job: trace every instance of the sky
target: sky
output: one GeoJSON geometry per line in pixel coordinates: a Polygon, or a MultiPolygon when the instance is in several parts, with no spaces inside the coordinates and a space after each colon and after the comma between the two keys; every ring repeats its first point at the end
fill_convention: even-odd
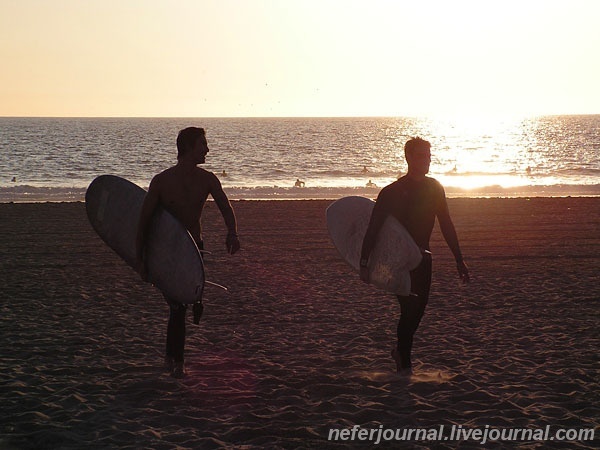
{"type": "Polygon", "coordinates": [[[484,115],[600,114],[600,0],[472,0],[408,0],[0,0],[0,116],[107,117],[281,117],[484,115]]]}

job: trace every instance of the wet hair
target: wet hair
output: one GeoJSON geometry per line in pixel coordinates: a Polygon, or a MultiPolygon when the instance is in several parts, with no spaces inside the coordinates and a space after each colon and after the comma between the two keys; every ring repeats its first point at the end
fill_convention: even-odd
{"type": "Polygon", "coordinates": [[[203,128],[193,127],[190,127],[183,129],[178,133],[177,142],[178,155],[178,159],[186,153],[191,148],[195,145],[198,138],[205,136],[205,131],[203,128]]]}
{"type": "Polygon", "coordinates": [[[414,151],[426,149],[429,150],[431,146],[430,142],[423,139],[419,137],[414,137],[407,141],[404,147],[405,155],[406,156],[414,151]]]}

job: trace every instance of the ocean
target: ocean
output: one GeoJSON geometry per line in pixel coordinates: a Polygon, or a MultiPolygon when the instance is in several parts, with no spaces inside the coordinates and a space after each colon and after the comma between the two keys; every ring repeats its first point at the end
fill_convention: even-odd
{"type": "Polygon", "coordinates": [[[210,151],[204,168],[218,174],[230,199],[283,199],[338,198],[345,195],[376,196],[380,189],[407,171],[402,146],[410,137],[420,136],[432,142],[432,161],[430,175],[445,185],[447,197],[600,196],[600,115],[534,117],[514,119],[456,118],[209,118],[202,119],[146,118],[0,118],[0,202],[82,201],[89,182],[101,174],[120,175],[146,188],[153,175],[176,163],[176,137],[179,130],[188,126],[200,126],[206,129],[210,151]],[[304,181],[304,188],[293,187],[297,179],[304,181]]]}

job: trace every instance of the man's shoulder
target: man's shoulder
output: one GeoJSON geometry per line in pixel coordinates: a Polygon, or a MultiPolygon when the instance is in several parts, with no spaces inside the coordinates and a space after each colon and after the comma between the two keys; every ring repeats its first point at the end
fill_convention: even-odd
{"type": "MultiPolygon", "coordinates": [[[[181,176],[181,172],[178,173],[177,166],[173,166],[166,169],[154,176],[154,179],[160,180],[175,179],[179,179],[181,176]]],[[[202,178],[215,179],[218,177],[214,173],[199,167],[195,167],[195,175],[202,178]]]]}
{"type": "Polygon", "coordinates": [[[171,183],[169,181],[175,178],[173,171],[174,167],[170,167],[155,175],[152,179],[150,183],[150,190],[158,190],[162,187],[171,183]]]}
{"type": "Polygon", "coordinates": [[[442,188],[442,184],[436,179],[432,177],[426,176],[428,177],[425,177],[426,182],[433,186],[442,188]]]}
{"type": "Polygon", "coordinates": [[[426,177],[427,182],[430,189],[434,191],[440,195],[445,196],[445,190],[442,184],[437,179],[430,177],[426,177]]]}
{"type": "Polygon", "coordinates": [[[416,182],[412,180],[407,176],[405,176],[396,181],[399,183],[401,182],[402,186],[413,186],[418,188],[427,187],[425,188],[443,189],[442,184],[438,180],[434,178],[429,176],[425,176],[424,179],[416,182]]]}
{"type": "Polygon", "coordinates": [[[422,190],[424,188],[429,191],[436,191],[443,192],[444,190],[442,184],[434,178],[430,177],[425,177],[423,181],[416,182],[412,180],[407,176],[405,175],[383,188],[380,194],[387,196],[403,196],[413,192],[422,190]]]}
{"type": "Polygon", "coordinates": [[[157,174],[153,177],[153,180],[158,180],[167,179],[174,176],[175,165],[164,170],[157,174]]]}
{"type": "Polygon", "coordinates": [[[408,179],[406,175],[399,178],[395,181],[389,184],[383,188],[381,192],[387,194],[405,190],[405,186],[407,185],[408,179]]]}
{"type": "Polygon", "coordinates": [[[383,188],[380,192],[378,196],[378,202],[395,202],[405,196],[407,192],[406,183],[405,177],[402,177],[397,180],[389,184],[383,188]]]}
{"type": "Polygon", "coordinates": [[[199,182],[205,185],[209,186],[210,190],[221,184],[217,176],[212,172],[202,168],[198,167],[196,169],[196,177],[199,182]]]}
{"type": "Polygon", "coordinates": [[[199,176],[213,178],[217,178],[217,176],[212,172],[200,167],[197,167],[197,172],[199,176]]]}

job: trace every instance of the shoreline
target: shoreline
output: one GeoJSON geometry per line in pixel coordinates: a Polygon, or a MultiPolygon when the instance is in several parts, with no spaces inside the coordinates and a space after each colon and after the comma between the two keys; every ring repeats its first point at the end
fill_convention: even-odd
{"type": "MultiPolygon", "coordinates": [[[[231,201],[295,201],[299,200],[322,201],[333,201],[346,196],[362,196],[375,200],[381,189],[347,188],[324,190],[318,188],[303,188],[301,192],[292,188],[285,188],[278,192],[253,192],[249,195],[233,192],[225,188],[226,193],[231,201]]],[[[523,198],[600,198],[600,184],[586,189],[563,190],[564,189],[523,192],[500,191],[486,192],[472,192],[446,191],[446,198],[451,199],[491,199],[496,198],[500,199],[523,198]]],[[[46,194],[34,194],[28,193],[7,195],[0,192],[0,204],[8,204],[63,203],[72,203],[85,202],[85,194],[86,188],[76,189],[76,193],[62,193],[52,196],[46,194]]],[[[207,201],[212,201],[211,196],[207,201]]]]}
{"type": "MultiPolygon", "coordinates": [[[[348,196],[360,196],[375,199],[385,184],[377,187],[353,186],[286,187],[280,186],[230,187],[224,185],[224,189],[230,200],[335,200],[348,196]]],[[[506,188],[498,185],[492,185],[469,189],[458,188],[444,185],[447,198],[531,198],[600,197],[600,183],[596,184],[581,184],[525,185],[506,188]]],[[[55,202],[71,202],[84,201],[86,192],[88,186],[47,186],[18,185],[14,186],[0,186],[0,203],[32,203],[55,202]]],[[[143,188],[148,189],[144,182],[136,182],[143,188]]]]}
{"type": "MultiPolygon", "coordinates": [[[[600,193],[598,194],[576,194],[554,195],[521,195],[487,196],[483,195],[477,196],[447,196],[447,201],[460,200],[512,200],[551,199],[591,199],[600,198],[600,193]]],[[[343,197],[305,197],[255,198],[241,198],[229,197],[230,202],[234,203],[253,202],[301,202],[305,201],[312,202],[333,202],[343,197]]],[[[8,200],[4,201],[0,200],[0,205],[31,204],[29,205],[42,204],[85,204],[85,199],[46,199],[24,200],[8,200]]],[[[372,200],[376,200],[377,194],[372,195],[361,195],[372,200]]],[[[215,201],[209,196],[206,203],[211,203],[215,201]]]]}

